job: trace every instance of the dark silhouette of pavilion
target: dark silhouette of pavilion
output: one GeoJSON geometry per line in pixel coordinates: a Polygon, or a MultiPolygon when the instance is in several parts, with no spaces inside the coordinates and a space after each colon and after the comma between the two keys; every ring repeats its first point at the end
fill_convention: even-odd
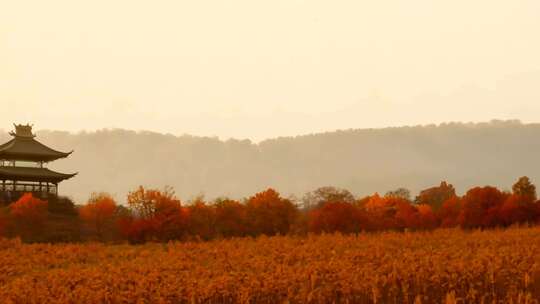
{"type": "Polygon", "coordinates": [[[4,199],[13,199],[19,197],[21,194],[29,192],[33,193],[40,197],[47,197],[50,195],[58,196],[58,184],[62,181],[70,178],[78,174],[66,174],[53,171],[46,168],[46,164],[55,160],[68,157],[73,151],[67,153],[56,151],[37,141],[32,131],[32,125],[15,125],[15,131],[8,133],[14,138],[4,144],[0,145],[0,191],[4,199]]]}

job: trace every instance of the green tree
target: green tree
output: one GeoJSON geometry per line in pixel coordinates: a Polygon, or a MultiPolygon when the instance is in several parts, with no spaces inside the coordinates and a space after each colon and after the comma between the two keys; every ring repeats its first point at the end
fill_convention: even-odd
{"type": "Polygon", "coordinates": [[[424,190],[416,197],[415,202],[418,205],[427,205],[431,206],[434,211],[440,210],[444,202],[456,196],[456,192],[454,187],[446,182],[442,181],[439,186],[429,188],[424,190]]]}
{"type": "Polygon", "coordinates": [[[411,200],[411,197],[410,190],[409,190],[405,188],[401,187],[395,190],[389,191],[385,194],[385,197],[394,198],[400,198],[409,201],[411,200]]]}
{"type": "Polygon", "coordinates": [[[537,194],[535,185],[531,183],[530,179],[526,176],[522,176],[524,177],[519,178],[517,182],[513,185],[512,190],[513,190],[513,194],[520,196],[526,200],[528,202],[532,202],[536,201],[537,197],[537,194]]]}
{"type": "Polygon", "coordinates": [[[303,209],[310,210],[314,208],[318,208],[322,207],[325,203],[330,202],[342,202],[351,203],[351,204],[355,202],[355,198],[352,193],[345,189],[336,188],[336,187],[327,186],[325,187],[321,187],[304,195],[302,200],[303,204],[303,209]]]}

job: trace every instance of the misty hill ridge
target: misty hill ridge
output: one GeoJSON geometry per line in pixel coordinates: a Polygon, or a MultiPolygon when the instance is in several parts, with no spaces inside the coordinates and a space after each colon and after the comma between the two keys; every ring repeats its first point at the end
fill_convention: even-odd
{"type": "MultiPolygon", "coordinates": [[[[203,193],[210,199],[220,196],[241,198],[272,186],[285,195],[293,194],[300,197],[306,192],[321,186],[331,185],[346,188],[358,196],[405,187],[414,193],[447,179],[460,193],[475,185],[491,184],[507,190],[518,176],[527,175],[540,184],[540,124],[523,124],[518,121],[494,121],[487,123],[451,123],[424,126],[345,130],[292,137],[282,137],[263,141],[257,144],[247,140],[220,140],[214,137],[175,136],[149,132],[138,132],[123,130],[104,130],[74,134],[60,131],[37,131],[38,140],[58,150],[76,150],[69,158],[51,164],[51,168],[67,172],[79,172],[78,177],[60,184],[60,193],[73,196],[77,201],[83,202],[92,191],[108,191],[123,203],[127,192],[140,185],[161,188],[166,185],[173,186],[181,199],[186,200],[203,193]]],[[[1,131],[0,143],[10,139],[6,131],[1,131]]]]}

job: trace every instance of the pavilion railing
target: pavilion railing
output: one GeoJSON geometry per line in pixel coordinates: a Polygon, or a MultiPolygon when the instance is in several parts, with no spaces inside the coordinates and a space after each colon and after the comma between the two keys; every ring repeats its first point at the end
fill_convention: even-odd
{"type": "Polygon", "coordinates": [[[56,184],[51,184],[41,183],[43,184],[35,183],[28,183],[18,182],[14,184],[12,183],[4,183],[0,182],[0,192],[23,192],[46,193],[57,194],[58,190],[56,184]]]}

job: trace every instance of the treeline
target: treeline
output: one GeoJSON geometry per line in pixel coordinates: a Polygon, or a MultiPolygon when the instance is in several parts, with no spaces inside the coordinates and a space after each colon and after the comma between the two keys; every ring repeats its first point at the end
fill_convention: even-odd
{"type": "Polygon", "coordinates": [[[266,190],[240,201],[224,198],[208,202],[201,197],[184,204],[176,196],[171,187],[159,190],[140,187],[127,195],[127,205],[120,205],[107,193],[93,193],[85,205],[69,207],[65,200],[57,199],[51,204],[28,193],[4,208],[0,214],[0,234],[9,237],[19,237],[26,241],[58,241],[58,231],[51,235],[47,229],[64,229],[64,241],[82,240],[101,241],[128,241],[132,243],[142,243],[150,241],[164,242],[174,240],[207,240],[222,238],[285,234],[304,235],[308,233],[354,233],[393,230],[397,231],[434,229],[440,227],[484,228],[505,227],[515,224],[540,224],[540,202],[537,198],[536,188],[527,177],[522,177],[513,185],[511,193],[489,186],[472,188],[462,196],[458,196],[453,186],[443,181],[437,186],[422,191],[413,200],[408,189],[401,188],[382,195],[377,194],[357,199],[348,190],[331,187],[324,187],[308,193],[300,200],[282,197],[274,188],[266,190]],[[75,215],[71,220],[67,220],[69,214],[75,215]]]}

